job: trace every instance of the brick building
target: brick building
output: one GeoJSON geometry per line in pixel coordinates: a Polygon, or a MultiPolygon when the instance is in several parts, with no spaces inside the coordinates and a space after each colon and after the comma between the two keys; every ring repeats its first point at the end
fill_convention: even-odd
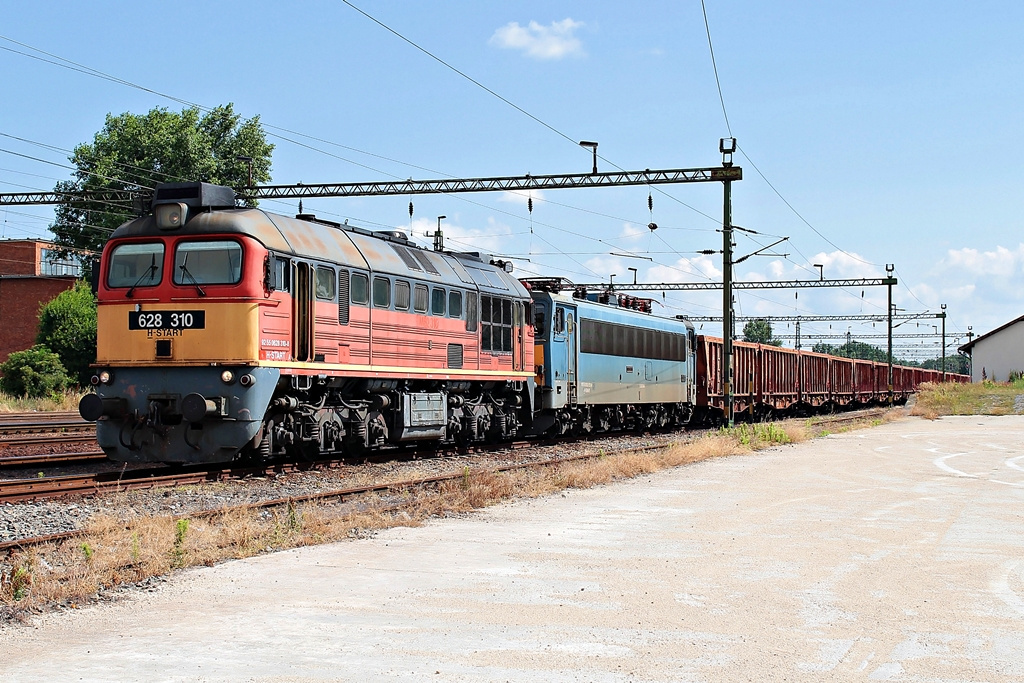
{"type": "Polygon", "coordinates": [[[0,362],[5,361],[10,353],[26,349],[34,345],[38,327],[38,314],[40,307],[61,292],[72,287],[81,274],[81,268],[76,262],[57,258],[53,244],[42,240],[0,240],[0,362]]]}

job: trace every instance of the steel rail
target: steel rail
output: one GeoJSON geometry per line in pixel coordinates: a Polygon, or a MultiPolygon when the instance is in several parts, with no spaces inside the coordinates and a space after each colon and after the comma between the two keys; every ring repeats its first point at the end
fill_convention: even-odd
{"type": "Polygon", "coordinates": [[[60,444],[90,442],[95,442],[96,435],[91,433],[79,433],[74,433],[40,434],[37,433],[29,436],[22,436],[6,437],[0,438],[0,451],[5,447],[47,444],[60,444]]]}
{"type": "Polygon", "coordinates": [[[107,459],[107,455],[101,451],[90,451],[92,452],[52,454],[20,455],[16,456],[0,456],[0,468],[14,468],[38,465],[59,465],[67,463],[75,463],[91,461],[101,461],[107,459]]]}
{"type": "MultiPolygon", "coordinates": [[[[482,474],[506,472],[539,467],[551,467],[584,460],[636,452],[645,452],[671,447],[671,443],[660,444],[611,450],[600,449],[592,452],[537,461],[468,470],[466,466],[460,471],[442,475],[392,482],[386,482],[297,496],[292,496],[192,512],[174,516],[173,519],[192,518],[207,518],[239,510],[260,509],[331,499],[343,500],[348,497],[370,493],[402,490],[474,477],[482,474]]],[[[84,535],[84,529],[41,536],[0,542],[0,551],[35,546],[84,535]]],[[[874,418],[885,414],[890,410],[877,408],[848,415],[825,416],[812,424],[816,426],[874,418]]],[[[401,508],[406,503],[400,503],[376,509],[380,511],[393,511],[401,508]]]]}

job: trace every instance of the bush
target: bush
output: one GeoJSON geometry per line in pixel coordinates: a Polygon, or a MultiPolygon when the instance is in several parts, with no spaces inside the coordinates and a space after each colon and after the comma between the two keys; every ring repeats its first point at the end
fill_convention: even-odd
{"type": "Polygon", "coordinates": [[[96,300],[89,287],[84,281],[78,281],[74,287],[61,293],[41,307],[39,317],[39,330],[36,341],[56,353],[70,377],[83,386],[87,385],[91,374],[90,365],[96,358],[97,317],[96,300]]]}
{"type": "Polygon", "coordinates": [[[0,389],[9,394],[20,397],[44,397],[63,391],[71,383],[59,357],[45,346],[37,345],[27,350],[11,353],[6,361],[0,365],[0,389]]]}

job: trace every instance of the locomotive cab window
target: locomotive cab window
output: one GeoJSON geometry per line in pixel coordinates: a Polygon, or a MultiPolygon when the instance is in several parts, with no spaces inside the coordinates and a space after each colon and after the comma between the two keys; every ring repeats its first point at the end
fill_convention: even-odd
{"type": "Polygon", "coordinates": [[[273,263],[274,273],[274,286],[277,291],[290,292],[290,276],[291,272],[290,263],[288,259],[278,257],[274,257],[273,263]]]}
{"type": "Polygon", "coordinates": [[[317,299],[329,301],[333,301],[335,297],[335,277],[334,270],[328,267],[318,266],[316,270],[316,295],[317,299]]]}
{"type": "Polygon", "coordinates": [[[242,247],[238,242],[227,240],[215,241],[187,241],[179,242],[175,250],[173,281],[175,285],[237,284],[241,279],[242,247]]]}
{"type": "Polygon", "coordinates": [[[553,323],[553,332],[557,334],[561,334],[565,332],[565,309],[560,307],[556,308],[553,323]]]}
{"type": "Polygon", "coordinates": [[[357,273],[353,273],[351,277],[351,285],[350,289],[351,303],[358,305],[365,305],[368,303],[369,291],[369,285],[368,278],[365,274],[357,273]]]}
{"type": "Polygon", "coordinates": [[[111,252],[107,283],[108,287],[152,286],[160,283],[162,276],[164,249],[164,243],[141,243],[117,245],[111,252]]]}
{"type": "Polygon", "coordinates": [[[533,307],[533,321],[535,337],[538,341],[546,340],[547,328],[547,308],[544,303],[536,302],[533,307]]]}

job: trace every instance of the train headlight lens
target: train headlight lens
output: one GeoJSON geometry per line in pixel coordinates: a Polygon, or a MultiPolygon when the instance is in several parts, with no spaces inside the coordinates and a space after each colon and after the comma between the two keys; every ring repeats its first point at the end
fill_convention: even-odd
{"type": "Polygon", "coordinates": [[[108,371],[101,371],[98,375],[98,379],[99,383],[107,385],[111,383],[112,379],[112,374],[108,371]]]}
{"type": "Polygon", "coordinates": [[[232,371],[228,370],[224,370],[221,375],[221,379],[224,383],[229,384],[234,380],[234,375],[232,371]]]}

